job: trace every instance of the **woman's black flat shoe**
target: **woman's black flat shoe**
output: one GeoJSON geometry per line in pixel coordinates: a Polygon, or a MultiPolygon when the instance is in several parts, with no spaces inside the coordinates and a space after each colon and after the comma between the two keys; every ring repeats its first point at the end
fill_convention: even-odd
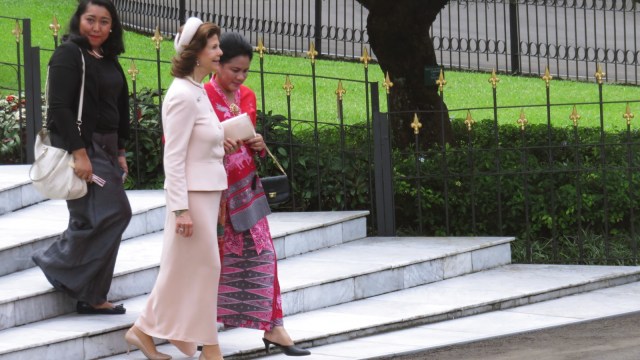
{"type": "Polygon", "coordinates": [[[306,356],[312,354],[308,350],[301,348],[295,345],[286,346],[270,341],[263,337],[262,339],[265,345],[265,349],[267,354],[271,353],[270,352],[270,345],[273,345],[281,349],[284,354],[288,356],[306,356]]]}
{"type": "Polygon", "coordinates": [[[78,301],[76,306],[76,310],[78,314],[95,314],[116,315],[125,314],[126,310],[122,304],[117,305],[111,308],[95,308],[86,302],[78,301]]]}

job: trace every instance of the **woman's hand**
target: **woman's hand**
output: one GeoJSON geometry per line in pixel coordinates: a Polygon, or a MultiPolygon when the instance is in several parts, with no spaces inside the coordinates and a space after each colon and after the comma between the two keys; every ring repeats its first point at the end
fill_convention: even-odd
{"type": "Polygon", "coordinates": [[[123,179],[123,183],[128,175],[128,167],[126,159],[126,155],[124,155],[120,154],[119,156],[118,154],[118,161],[120,168],[123,170],[122,181],[123,179]]]}
{"type": "Polygon", "coordinates": [[[85,148],[81,148],[73,151],[72,154],[74,161],[74,173],[80,178],[88,182],[92,182],[92,176],[93,174],[92,169],[92,165],[89,158],[85,148]]]}
{"type": "Polygon", "coordinates": [[[250,139],[245,142],[249,147],[249,148],[255,152],[260,152],[264,150],[266,146],[262,137],[261,134],[256,134],[256,136],[255,137],[250,139]]]}
{"type": "Polygon", "coordinates": [[[188,209],[176,217],[176,230],[175,230],[177,234],[187,238],[192,236],[193,232],[193,225],[188,209]]]}
{"type": "Polygon", "coordinates": [[[223,144],[225,151],[226,154],[232,154],[239,150],[243,143],[241,140],[234,141],[229,138],[226,138],[223,144]]]}

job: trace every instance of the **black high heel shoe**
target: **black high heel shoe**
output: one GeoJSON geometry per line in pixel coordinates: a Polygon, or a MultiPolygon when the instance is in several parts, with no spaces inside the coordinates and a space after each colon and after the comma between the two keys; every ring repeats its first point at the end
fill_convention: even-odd
{"type": "Polygon", "coordinates": [[[268,355],[270,352],[270,345],[273,345],[281,349],[284,354],[288,356],[306,356],[312,354],[307,350],[294,345],[285,346],[271,341],[263,337],[262,339],[265,345],[265,350],[268,355]]]}

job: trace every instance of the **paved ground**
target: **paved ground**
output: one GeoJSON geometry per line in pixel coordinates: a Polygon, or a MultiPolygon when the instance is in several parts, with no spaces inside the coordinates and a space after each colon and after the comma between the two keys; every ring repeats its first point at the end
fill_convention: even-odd
{"type": "Polygon", "coordinates": [[[392,357],[398,360],[416,360],[420,359],[439,360],[464,360],[468,359],[479,360],[635,360],[640,359],[640,312],[593,321],[512,336],[447,348],[439,349],[411,355],[392,357]]]}

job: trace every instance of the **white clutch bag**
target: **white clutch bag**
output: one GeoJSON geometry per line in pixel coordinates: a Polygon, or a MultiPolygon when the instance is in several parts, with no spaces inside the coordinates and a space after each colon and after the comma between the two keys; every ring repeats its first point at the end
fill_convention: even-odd
{"type": "Polygon", "coordinates": [[[247,140],[256,136],[255,130],[250,118],[246,113],[244,113],[239,115],[223,121],[221,123],[224,129],[224,137],[229,138],[233,140],[247,140]]]}

